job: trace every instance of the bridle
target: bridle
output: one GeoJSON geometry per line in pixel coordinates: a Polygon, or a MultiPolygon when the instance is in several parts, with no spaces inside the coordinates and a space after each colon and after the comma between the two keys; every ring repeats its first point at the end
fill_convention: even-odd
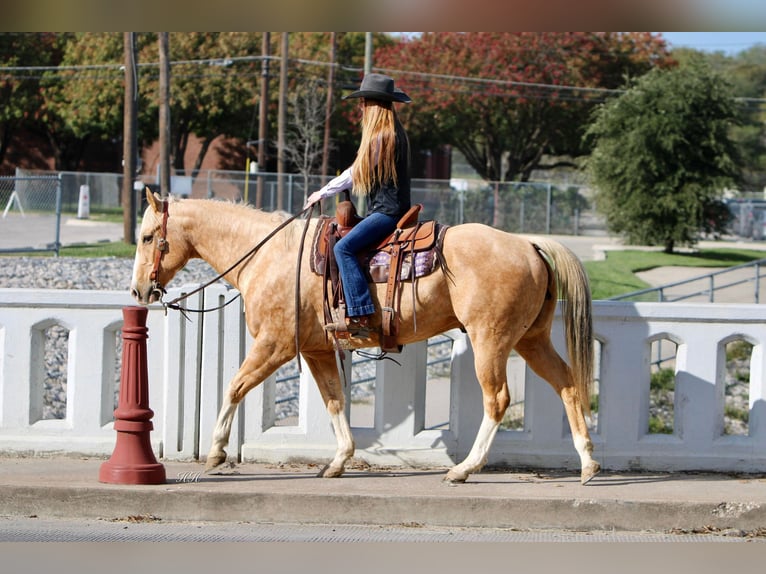
{"type": "MultiPolygon", "coordinates": [[[[151,287],[151,294],[157,294],[157,300],[164,306],[166,314],[168,309],[178,310],[186,317],[186,312],[203,313],[218,310],[228,305],[241,296],[241,293],[216,307],[204,309],[189,309],[178,304],[183,300],[205,289],[222,278],[251,257],[267,242],[281,230],[303,214],[309,212],[303,232],[299,254],[299,267],[305,236],[315,204],[309,205],[296,214],[288,218],[272,231],[263,239],[228,268],[206,283],[199,286],[190,292],[185,293],[169,302],[162,301],[162,296],[167,292],[159,280],[162,257],[168,250],[169,245],[167,239],[167,226],[169,217],[168,200],[162,199],[162,217],[159,236],[156,240],[153,265],[150,275],[151,287]]],[[[296,283],[296,309],[299,293],[299,283],[296,283]]]]}
{"type": "MultiPolygon", "coordinates": [[[[162,258],[169,246],[167,239],[167,226],[169,215],[167,199],[162,199],[162,218],[159,236],[156,241],[153,266],[150,276],[152,294],[156,293],[159,301],[164,306],[166,315],[168,309],[178,310],[188,320],[187,312],[202,313],[215,311],[225,307],[240,297],[241,293],[216,307],[204,309],[189,309],[178,304],[183,300],[205,289],[229,273],[242,263],[249,260],[259,249],[281,230],[303,214],[308,213],[302,233],[298,252],[296,272],[295,302],[295,314],[296,320],[294,336],[296,351],[298,371],[302,372],[300,357],[300,330],[299,326],[300,298],[300,269],[306,234],[308,230],[315,204],[313,203],[305,207],[298,213],[288,218],[272,231],[256,245],[241,257],[227,269],[211,280],[188,293],[185,293],[169,302],[162,301],[162,296],[167,293],[159,280],[159,276],[162,258]]],[[[336,358],[338,362],[340,376],[346,385],[346,374],[344,366],[344,353],[340,348],[336,348],[336,358]]]]}
{"type": "Polygon", "coordinates": [[[150,276],[151,286],[150,296],[156,294],[159,301],[161,301],[162,297],[166,292],[159,280],[161,260],[163,256],[168,249],[167,234],[167,224],[169,215],[167,199],[162,199],[162,219],[160,227],[160,234],[156,241],[153,266],[150,276]]]}

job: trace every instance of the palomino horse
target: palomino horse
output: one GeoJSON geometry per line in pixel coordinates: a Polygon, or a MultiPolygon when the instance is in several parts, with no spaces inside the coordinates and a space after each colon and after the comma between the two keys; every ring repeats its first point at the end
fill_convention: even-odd
{"type": "MultiPolygon", "coordinates": [[[[485,465],[492,442],[510,401],[506,377],[506,361],[514,348],[536,373],[551,384],[563,402],[581,464],[581,483],[586,484],[601,468],[592,457],[592,445],[586,424],[593,367],[591,299],[586,275],[580,262],[570,250],[549,238],[535,238],[535,242],[483,225],[470,223],[449,227],[443,239],[443,256],[450,274],[438,270],[418,280],[415,297],[402,295],[398,339],[400,344],[415,343],[454,328],[464,329],[471,341],[475,355],[475,370],[482,389],[484,416],[468,457],[448,471],[445,481],[462,482],[485,465]],[[550,334],[559,292],[566,301],[563,314],[570,367],[555,351],[550,334]]],[[[207,471],[224,463],[235,409],[248,392],[296,355],[295,316],[299,307],[299,349],[319,388],[337,439],[336,455],[318,476],[339,477],[356,448],[344,409],[345,401],[333,344],[324,331],[322,278],[311,272],[307,248],[300,265],[300,301],[296,302],[296,267],[304,223],[296,220],[277,232],[247,261],[225,274],[225,279],[243,295],[248,329],[255,340],[222,401],[206,463],[207,471]]],[[[163,288],[190,258],[204,258],[219,274],[227,270],[289,217],[283,213],[267,213],[239,204],[210,200],[172,198],[164,202],[147,190],[149,205],[143,215],[130,292],[141,305],[160,300],[163,288]]],[[[372,286],[373,299],[379,309],[386,285],[372,286]]],[[[376,334],[371,339],[361,340],[358,346],[378,346],[376,334]]],[[[380,316],[373,321],[373,328],[380,327],[380,316]]],[[[307,237],[313,236],[314,218],[307,237]]]]}

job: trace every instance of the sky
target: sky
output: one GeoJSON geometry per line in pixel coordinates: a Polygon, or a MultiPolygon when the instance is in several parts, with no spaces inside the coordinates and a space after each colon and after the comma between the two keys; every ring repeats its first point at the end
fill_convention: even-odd
{"type": "Polygon", "coordinates": [[[722,51],[729,55],[733,55],[754,45],[759,44],[766,46],[766,32],[708,32],[696,31],[694,32],[660,32],[671,48],[686,47],[708,52],[722,51]]]}

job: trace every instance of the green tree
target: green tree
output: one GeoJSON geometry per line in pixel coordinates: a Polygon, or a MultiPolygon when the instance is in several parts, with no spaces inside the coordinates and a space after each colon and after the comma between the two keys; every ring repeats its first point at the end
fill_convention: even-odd
{"type": "Polygon", "coordinates": [[[675,48],[671,54],[680,62],[695,58],[704,58],[715,71],[719,73],[731,83],[733,92],[736,96],[741,120],[739,125],[732,127],[731,138],[737,142],[742,158],[743,167],[741,180],[739,184],[742,191],[760,191],[766,187],[766,112],[762,101],[766,98],[766,45],[757,45],[733,55],[728,55],[721,51],[708,53],[686,48],[675,48]]]}
{"type": "Polygon", "coordinates": [[[746,189],[759,191],[766,188],[766,113],[763,102],[766,97],[766,46],[760,45],[741,52],[726,62],[729,64],[721,71],[731,82],[740,107],[742,123],[733,130],[732,137],[739,144],[743,158],[742,187],[746,189]]]}
{"type": "Polygon", "coordinates": [[[69,170],[79,170],[87,159],[84,155],[89,144],[105,142],[112,145],[114,152],[113,166],[119,166],[122,154],[121,142],[123,127],[124,72],[121,68],[124,62],[123,33],[84,33],[57,35],[57,40],[61,47],[62,55],[58,68],[46,70],[41,81],[43,102],[37,129],[45,134],[54,156],[56,169],[69,170]]]}
{"type": "MultiPolygon", "coordinates": [[[[169,39],[171,67],[170,85],[171,163],[177,174],[196,176],[213,141],[220,136],[246,139],[253,122],[253,112],[257,99],[260,61],[238,57],[260,55],[261,33],[197,32],[191,33],[171,33],[169,39]],[[187,149],[192,135],[197,136],[201,142],[198,152],[187,162],[187,149]]],[[[158,115],[159,89],[159,69],[153,66],[140,75],[140,88],[150,106],[150,114],[158,115]]],[[[141,51],[140,62],[159,62],[159,52],[155,34],[154,40],[141,51]]]]}
{"type": "Polygon", "coordinates": [[[60,54],[56,48],[56,38],[54,33],[1,33],[0,38],[0,68],[4,72],[0,76],[0,165],[4,161],[9,146],[20,129],[29,126],[37,119],[37,115],[42,105],[38,67],[57,65],[60,54]]]}
{"type": "Polygon", "coordinates": [[[698,239],[700,231],[720,229],[725,212],[718,209],[723,189],[735,180],[740,171],[736,146],[730,137],[730,129],[736,122],[736,105],[729,85],[701,59],[697,57],[673,69],[652,71],[633,82],[625,93],[598,108],[586,136],[594,142],[593,151],[587,162],[587,168],[597,192],[597,206],[606,216],[610,231],[622,235],[631,244],[663,245],[665,252],[672,253],[676,244],[693,245],[698,239]]]}

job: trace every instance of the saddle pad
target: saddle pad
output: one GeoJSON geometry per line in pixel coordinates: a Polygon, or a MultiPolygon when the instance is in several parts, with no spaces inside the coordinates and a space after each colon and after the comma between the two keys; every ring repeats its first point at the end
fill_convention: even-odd
{"type": "MultiPolygon", "coordinates": [[[[368,262],[368,269],[370,277],[374,283],[386,283],[388,280],[391,255],[383,251],[377,251],[368,262]]],[[[417,252],[413,253],[415,261],[414,266],[415,272],[414,277],[418,278],[429,274],[435,270],[437,262],[433,249],[425,251],[417,252]]],[[[412,262],[413,254],[408,252],[402,259],[400,274],[400,280],[405,281],[413,278],[412,274],[413,264],[412,262]]]]}

